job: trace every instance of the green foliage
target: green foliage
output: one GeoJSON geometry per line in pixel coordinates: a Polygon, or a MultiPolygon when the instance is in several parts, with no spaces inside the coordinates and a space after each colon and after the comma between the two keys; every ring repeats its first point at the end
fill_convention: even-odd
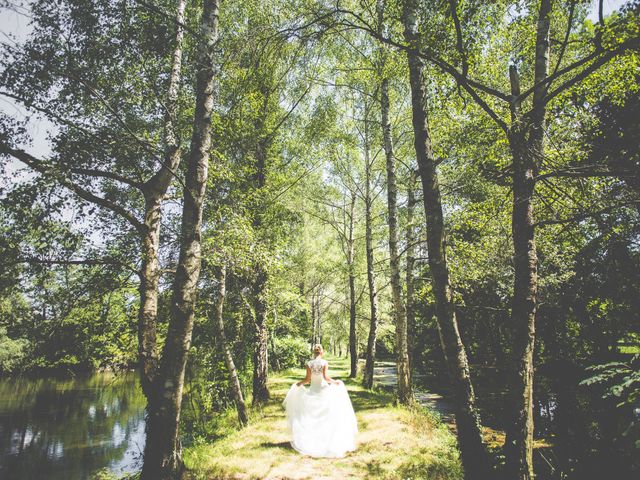
{"type": "Polygon", "coordinates": [[[604,389],[603,398],[615,399],[617,403],[616,407],[622,407],[640,404],[640,355],[635,355],[631,361],[627,363],[621,362],[611,362],[604,364],[591,366],[586,369],[595,375],[593,375],[581,381],[579,385],[590,386],[598,386],[604,389]]]}
{"type": "Polygon", "coordinates": [[[285,370],[291,368],[298,368],[304,366],[310,355],[310,345],[306,340],[290,336],[278,337],[272,339],[269,351],[269,362],[271,367],[276,370],[285,370]]]}
{"type": "Polygon", "coordinates": [[[14,339],[7,336],[7,331],[5,327],[0,327],[0,373],[12,373],[14,372],[23,365],[29,344],[28,340],[24,338],[14,339]]]}

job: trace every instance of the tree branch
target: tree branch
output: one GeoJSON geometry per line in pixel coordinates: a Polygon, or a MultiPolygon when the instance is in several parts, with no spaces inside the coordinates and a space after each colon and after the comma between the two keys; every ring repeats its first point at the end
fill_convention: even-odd
{"type": "Polygon", "coordinates": [[[108,265],[116,265],[121,266],[134,273],[137,275],[139,274],[138,270],[126,263],[113,259],[108,258],[94,259],[42,259],[31,257],[26,258],[20,258],[13,260],[0,263],[0,266],[4,266],[22,264],[62,265],[83,265],[87,266],[108,265]]]}
{"type": "Polygon", "coordinates": [[[35,170],[43,174],[53,174],[61,184],[83,199],[112,211],[126,220],[139,232],[144,231],[144,225],[136,219],[134,215],[126,209],[102,197],[100,197],[74,183],[61,172],[57,171],[52,167],[23,150],[13,148],[8,145],[4,141],[0,140],[0,154],[8,155],[13,157],[35,170]]]}
{"type": "Polygon", "coordinates": [[[575,8],[575,0],[570,3],[569,17],[567,24],[567,28],[565,33],[565,37],[562,44],[561,49],[558,55],[558,59],[556,65],[552,74],[552,76],[556,74],[561,64],[569,40],[570,34],[572,27],[575,8]]]}
{"type": "Polygon", "coordinates": [[[556,225],[577,222],[603,214],[608,213],[619,208],[630,206],[637,206],[640,202],[636,201],[628,202],[611,206],[592,212],[585,212],[578,214],[562,219],[543,220],[535,224],[536,227],[540,227],[550,225],[556,225]]]}
{"type": "Polygon", "coordinates": [[[460,21],[457,12],[457,0],[449,0],[450,9],[456,32],[456,45],[457,49],[461,56],[462,64],[462,75],[466,77],[468,72],[468,61],[466,52],[464,50],[464,46],[460,21]]]}
{"type": "Polygon", "coordinates": [[[366,32],[378,40],[406,52],[410,52],[427,61],[431,62],[445,72],[450,74],[464,86],[474,88],[506,102],[510,102],[510,96],[494,88],[488,86],[470,78],[462,73],[452,65],[437,56],[432,52],[413,49],[410,46],[392,39],[392,38],[383,36],[370,26],[362,17],[351,11],[338,8],[334,12],[345,14],[353,17],[362,24],[349,23],[353,28],[357,28],[366,32]]]}
{"type": "Polygon", "coordinates": [[[545,84],[551,85],[556,79],[586,64],[595,59],[598,59],[586,69],[590,69],[586,74],[584,70],[571,79],[567,80],[564,84],[554,90],[547,98],[556,95],[594,71],[612,58],[628,49],[634,48],[638,48],[639,40],[635,38],[624,42],[612,50],[605,51],[601,50],[597,50],[586,56],[561,69],[557,70],[551,75],[548,76],[543,80],[535,84],[520,95],[519,100],[521,101],[530,95],[539,87],[545,84]],[[595,68],[592,66],[597,62],[599,62],[595,68]]]}
{"type": "Polygon", "coordinates": [[[633,47],[634,43],[636,48],[640,45],[640,42],[637,38],[631,41],[623,43],[615,49],[607,52],[573,77],[569,79],[547,95],[547,102],[559,94],[568,89],[601,67],[613,58],[628,49],[633,47]]]}
{"type": "Polygon", "coordinates": [[[76,168],[72,168],[68,170],[74,174],[89,176],[108,178],[119,182],[127,184],[138,189],[142,189],[143,184],[131,179],[113,172],[105,171],[96,169],[76,168]]]}

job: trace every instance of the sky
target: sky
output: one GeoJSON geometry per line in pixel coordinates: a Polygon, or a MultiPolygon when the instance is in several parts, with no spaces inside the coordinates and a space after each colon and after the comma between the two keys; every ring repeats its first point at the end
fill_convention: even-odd
{"type": "MultiPolygon", "coordinates": [[[[15,41],[19,42],[25,39],[30,31],[29,20],[26,16],[10,9],[0,7],[0,42],[13,44],[15,41]]],[[[34,119],[29,123],[29,132],[33,140],[33,145],[28,150],[32,153],[38,156],[46,156],[50,151],[47,139],[47,131],[54,128],[52,124],[44,119],[34,119]]],[[[0,93],[0,111],[19,119],[24,119],[27,115],[26,109],[12,100],[4,97],[0,93]]]]}
{"type": "MultiPolygon", "coordinates": [[[[28,17],[22,14],[0,6],[0,42],[4,43],[9,42],[20,41],[26,38],[30,30],[28,17]]],[[[47,131],[55,131],[55,127],[45,119],[32,118],[29,127],[29,131],[33,139],[33,143],[28,149],[29,152],[40,157],[47,156],[50,151],[47,139],[47,131]]],[[[20,119],[24,119],[27,113],[25,109],[11,100],[4,97],[0,94],[0,111],[20,119]]],[[[604,0],[603,6],[605,16],[616,10],[627,1],[625,0],[604,0]]],[[[592,10],[588,18],[597,23],[598,16],[597,7],[598,0],[592,0],[592,10]]],[[[0,0],[0,5],[7,3],[0,0]]]]}

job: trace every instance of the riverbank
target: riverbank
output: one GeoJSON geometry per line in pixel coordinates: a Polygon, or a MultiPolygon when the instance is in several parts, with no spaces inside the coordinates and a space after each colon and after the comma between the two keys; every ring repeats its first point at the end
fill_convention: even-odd
{"type": "MultiPolygon", "coordinates": [[[[410,409],[394,406],[393,394],[384,390],[365,391],[357,381],[348,380],[348,363],[347,359],[329,358],[332,377],[344,380],[356,412],[360,432],[357,439],[358,449],[343,459],[316,459],[299,455],[290,447],[284,412],[281,403],[290,385],[303,376],[304,370],[298,369],[274,374],[269,381],[272,399],[264,408],[254,411],[248,428],[229,432],[215,443],[198,445],[185,449],[184,456],[188,470],[187,478],[194,480],[215,479],[241,480],[250,479],[336,479],[357,478],[380,479],[427,478],[434,480],[456,480],[462,478],[455,437],[437,414],[426,408],[410,409]]],[[[229,412],[231,422],[233,412],[229,412]]]]}

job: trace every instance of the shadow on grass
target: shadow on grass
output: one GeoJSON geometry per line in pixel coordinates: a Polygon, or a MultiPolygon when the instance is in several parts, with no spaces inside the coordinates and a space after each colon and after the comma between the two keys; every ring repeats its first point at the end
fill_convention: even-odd
{"type": "Polygon", "coordinates": [[[289,441],[285,441],[281,442],[263,442],[259,444],[260,447],[270,449],[282,449],[286,450],[295,451],[291,445],[289,441]]]}
{"type": "Polygon", "coordinates": [[[350,391],[350,397],[355,411],[371,410],[393,405],[393,396],[375,391],[360,390],[362,391],[350,391]]]}

